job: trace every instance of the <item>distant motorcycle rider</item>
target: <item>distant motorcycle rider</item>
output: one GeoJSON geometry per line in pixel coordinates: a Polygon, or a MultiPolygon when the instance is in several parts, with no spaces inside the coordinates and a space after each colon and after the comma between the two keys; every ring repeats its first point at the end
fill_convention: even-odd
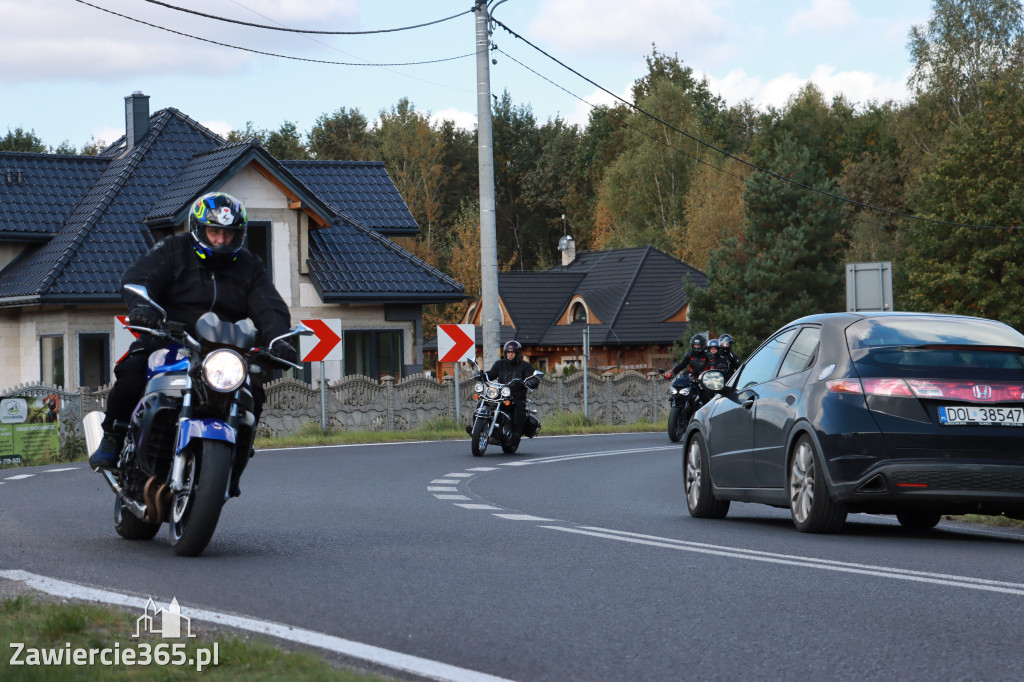
{"type": "Polygon", "coordinates": [[[708,360],[707,341],[703,335],[697,334],[692,337],[690,341],[690,350],[686,353],[678,364],[665,374],[665,378],[671,378],[685,370],[692,380],[697,377],[708,368],[708,360]]]}
{"type": "Polygon", "coordinates": [[[515,379],[523,380],[513,383],[510,387],[514,399],[511,428],[511,438],[521,437],[527,416],[526,411],[526,400],[527,388],[534,389],[539,385],[539,379],[534,374],[534,369],[531,364],[522,358],[522,346],[518,341],[510,340],[503,347],[503,357],[494,363],[484,376],[489,380],[497,380],[503,383],[508,383],[515,379]]]}
{"type": "Polygon", "coordinates": [[[731,373],[731,361],[722,352],[720,339],[712,339],[708,341],[708,348],[707,369],[721,371],[727,378],[731,373]]]}
{"type": "Polygon", "coordinates": [[[721,334],[718,339],[721,343],[719,354],[728,359],[730,365],[729,370],[726,374],[726,380],[738,369],[740,362],[738,357],[732,350],[733,338],[728,334],[721,334]]]}
{"type": "MultiPolygon", "coordinates": [[[[188,331],[194,335],[195,323],[202,314],[212,311],[225,321],[235,322],[248,318],[254,321],[264,343],[289,331],[290,323],[289,309],[272,283],[262,261],[243,247],[247,225],[246,210],[239,200],[225,193],[215,192],[201,196],[193,203],[189,216],[189,232],[165,238],[132,263],[121,278],[121,285],[136,284],[145,286],[150,297],[166,311],[169,320],[185,323],[188,331]]],[[[115,367],[116,380],[108,396],[103,425],[104,436],[97,450],[90,456],[89,463],[94,468],[115,469],[125,436],[115,432],[115,421],[127,422],[144,391],[149,355],[167,344],[165,340],[144,334],[131,344],[127,354],[115,367]]],[[[159,312],[134,295],[125,293],[129,325],[156,328],[162,319],[159,312]]],[[[294,347],[282,340],[270,349],[276,355],[292,362],[298,360],[294,347]]],[[[249,458],[245,458],[233,468],[230,492],[233,497],[239,495],[238,480],[249,458]]],[[[262,386],[253,381],[254,415],[258,420],[265,397],[262,386]]]]}

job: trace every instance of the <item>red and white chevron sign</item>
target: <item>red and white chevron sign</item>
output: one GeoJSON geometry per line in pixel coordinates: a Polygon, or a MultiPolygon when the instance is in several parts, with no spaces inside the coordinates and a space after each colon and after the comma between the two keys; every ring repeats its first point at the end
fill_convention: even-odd
{"type": "Polygon", "coordinates": [[[302,362],[340,361],[343,359],[342,328],[341,319],[308,319],[300,322],[314,331],[315,336],[300,336],[300,356],[302,362]]]}
{"type": "Polygon", "coordinates": [[[475,357],[475,326],[471,324],[446,324],[437,326],[438,357],[440,362],[458,362],[475,357]]]}

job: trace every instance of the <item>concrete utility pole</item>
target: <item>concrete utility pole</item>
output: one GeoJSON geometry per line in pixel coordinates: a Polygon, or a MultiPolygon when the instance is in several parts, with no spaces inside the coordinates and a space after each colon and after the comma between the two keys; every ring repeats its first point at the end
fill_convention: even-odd
{"type": "MultiPolygon", "coordinates": [[[[496,224],[490,78],[489,73],[490,49],[488,0],[477,0],[474,9],[476,16],[476,45],[478,88],[478,146],[481,252],[481,307],[483,363],[485,367],[497,359],[500,346],[500,313],[498,300],[496,224]]],[[[492,8],[506,0],[489,0],[492,8]]]]}

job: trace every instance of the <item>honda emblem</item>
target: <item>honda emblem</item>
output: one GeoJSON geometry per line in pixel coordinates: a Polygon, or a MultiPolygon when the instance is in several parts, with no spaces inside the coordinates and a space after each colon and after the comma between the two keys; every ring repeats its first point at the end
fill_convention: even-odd
{"type": "Polygon", "coordinates": [[[987,400],[991,399],[992,393],[991,387],[987,385],[975,385],[972,389],[974,397],[980,400],[987,400]]]}

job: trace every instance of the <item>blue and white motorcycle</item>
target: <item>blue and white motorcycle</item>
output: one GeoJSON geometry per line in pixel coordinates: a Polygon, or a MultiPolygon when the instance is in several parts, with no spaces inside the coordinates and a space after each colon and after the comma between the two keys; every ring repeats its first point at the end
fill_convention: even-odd
{"type": "MultiPolygon", "coordinates": [[[[169,524],[172,549],[178,555],[197,556],[205,549],[212,537],[228,494],[233,468],[243,469],[249,457],[256,424],[250,378],[273,366],[303,368],[254,346],[258,331],[248,319],[235,323],[222,321],[211,311],[200,317],[195,326],[196,339],[186,332],[184,324],[167,320],[166,311],[150,298],[145,287],[128,284],[125,289],[140,297],[160,313],[163,319],[158,329],[130,326],[131,330],[167,340],[167,346],[150,353],[145,390],[128,423],[116,422],[115,429],[126,436],[116,471],[100,470],[116,495],[114,513],[116,532],[126,539],[147,540],[155,536],[163,523],[169,524]]],[[[83,421],[89,452],[96,450],[102,435],[103,412],[90,412],[83,421]]],[[[269,349],[276,340],[314,333],[302,324],[266,345],[269,349]]]]}

